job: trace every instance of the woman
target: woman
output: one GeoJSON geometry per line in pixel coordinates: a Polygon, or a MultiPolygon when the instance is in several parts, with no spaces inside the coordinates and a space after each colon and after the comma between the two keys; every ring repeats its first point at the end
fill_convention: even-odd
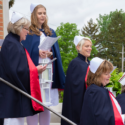
{"type": "MultiPolygon", "coordinates": [[[[47,57],[49,60],[56,57],[57,59],[57,60],[53,62],[53,82],[51,86],[50,85],[51,91],[50,89],[51,101],[52,105],[54,106],[58,104],[58,88],[62,89],[64,88],[65,76],[64,72],[63,71],[61,59],[60,54],[59,47],[57,42],[51,47],[49,51],[47,51],[39,50],[38,46],[39,46],[43,39],[47,36],[56,37],[56,34],[52,28],[51,30],[47,24],[47,20],[46,9],[43,5],[39,4],[40,5],[33,4],[32,3],[30,7],[31,11],[31,25],[29,29],[30,32],[25,41],[22,42],[25,47],[28,51],[33,61],[36,66],[40,63],[41,63],[41,60],[47,57]]],[[[45,112],[39,113],[39,124],[42,125],[49,125],[50,121],[50,112],[46,109],[44,109],[44,111],[45,112]]],[[[34,125],[38,124],[38,115],[36,115],[34,116],[28,117],[27,120],[28,125],[34,125]]]]}
{"type": "MultiPolygon", "coordinates": [[[[42,67],[43,66],[39,66],[35,67],[35,66],[31,60],[27,52],[21,44],[21,41],[26,39],[26,35],[29,33],[28,29],[30,25],[30,22],[25,18],[21,15],[15,12],[14,11],[11,18],[11,22],[9,22],[8,27],[8,35],[6,36],[1,49],[0,56],[0,77],[1,77],[12,84],[20,89],[36,98],[40,101],[42,101],[41,95],[36,96],[38,95],[36,94],[40,94],[40,87],[36,89],[37,88],[33,88],[35,83],[35,86],[39,86],[39,84],[38,73],[42,73],[46,68],[46,66],[42,67]]],[[[0,81],[0,118],[5,118],[4,121],[4,125],[23,125],[24,123],[24,118],[20,118],[23,117],[30,116],[35,114],[39,112],[39,111],[43,111],[43,107],[33,101],[31,103],[31,100],[12,88],[0,81]]]]}
{"type": "Polygon", "coordinates": [[[123,115],[124,113],[125,115],[125,82],[122,86],[121,94],[119,94],[116,98],[121,107],[123,115]]]}
{"type": "Polygon", "coordinates": [[[109,61],[101,59],[97,57],[96,57],[92,59],[90,63],[90,68],[87,79],[87,83],[88,87],[84,97],[84,100],[82,108],[80,123],[80,125],[124,125],[125,121],[125,115],[123,114],[121,114],[121,108],[120,106],[111,92],[104,88],[109,82],[110,77],[111,77],[110,73],[113,69],[113,66],[109,61]]]}
{"type": "MultiPolygon", "coordinates": [[[[85,79],[87,71],[87,69],[89,65],[89,60],[87,58],[90,56],[92,48],[92,43],[90,39],[85,37],[77,36],[75,36],[74,41],[76,48],[78,52],[78,56],[74,59],[73,59],[69,65],[66,76],[66,80],[64,92],[63,106],[62,111],[62,115],[63,115],[69,119],[77,124],[81,123],[80,122],[80,117],[82,106],[83,101],[84,97],[84,94],[86,90],[85,79]]],[[[68,125],[70,124],[63,120],[61,120],[61,125],[68,125]]]]}

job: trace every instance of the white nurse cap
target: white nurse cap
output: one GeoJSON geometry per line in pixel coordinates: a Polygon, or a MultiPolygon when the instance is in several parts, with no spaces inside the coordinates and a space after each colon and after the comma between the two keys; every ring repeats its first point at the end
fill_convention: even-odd
{"type": "Polygon", "coordinates": [[[93,58],[90,62],[90,71],[93,73],[95,73],[101,64],[104,60],[98,57],[93,58]]]}
{"type": "Polygon", "coordinates": [[[31,3],[30,8],[31,14],[37,5],[41,5],[37,3],[31,3]]]}
{"type": "Polygon", "coordinates": [[[20,14],[16,12],[13,12],[11,18],[11,23],[13,24],[22,18],[23,18],[23,15],[20,14]]]}
{"type": "Polygon", "coordinates": [[[125,74],[123,74],[123,75],[119,80],[119,82],[123,85],[125,85],[125,74]]]}
{"type": "Polygon", "coordinates": [[[76,47],[80,41],[84,38],[86,37],[80,36],[75,36],[74,39],[74,43],[76,47]]]}

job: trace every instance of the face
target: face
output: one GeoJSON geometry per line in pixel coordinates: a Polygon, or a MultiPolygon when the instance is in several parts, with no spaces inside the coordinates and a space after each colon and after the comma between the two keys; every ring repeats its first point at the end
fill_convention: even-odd
{"type": "Polygon", "coordinates": [[[20,33],[20,42],[23,40],[25,40],[28,33],[29,33],[28,28],[29,27],[23,27],[20,33]]]}
{"type": "Polygon", "coordinates": [[[37,11],[37,16],[38,24],[41,25],[45,22],[46,18],[46,10],[43,8],[39,8],[37,11]]]}
{"type": "Polygon", "coordinates": [[[82,47],[82,49],[79,53],[85,56],[85,57],[89,57],[91,53],[92,47],[92,43],[90,41],[86,40],[82,47]]]}
{"type": "Polygon", "coordinates": [[[100,79],[102,84],[103,84],[103,86],[107,85],[109,82],[110,76],[111,78],[110,72],[106,72],[108,73],[104,73],[102,74],[100,79]]]}

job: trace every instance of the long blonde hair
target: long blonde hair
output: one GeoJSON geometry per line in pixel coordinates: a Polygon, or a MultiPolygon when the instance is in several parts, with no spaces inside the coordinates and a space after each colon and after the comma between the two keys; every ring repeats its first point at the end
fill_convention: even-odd
{"type": "MultiPolygon", "coordinates": [[[[31,15],[31,26],[29,28],[29,34],[31,35],[35,34],[39,36],[40,36],[40,32],[38,26],[37,12],[39,8],[44,8],[46,11],[46,9],[43,5],[39,4],[41,5],[37,5],[34,9],[31,15]]],[[[42,28],[44,29],[45,33],[47,36],[51,36],[52,34],[52,33],[47,23],[48,22],[48,18],[47,17],[44,23],[43,22],[42,28]]]]}

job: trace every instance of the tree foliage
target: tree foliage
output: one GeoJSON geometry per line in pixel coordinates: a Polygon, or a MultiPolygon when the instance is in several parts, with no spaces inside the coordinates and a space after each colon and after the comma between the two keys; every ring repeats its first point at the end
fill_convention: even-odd
{"type": "Polygon", "coordinates": [[[57,26],[56,32],[57,36],[61,36],[61,37],[58,41],[61,55],[63,67],[65,73],[66,73],[68,66],[72,59],[76,57],[77,56],[77,52],[75,46],[73,42],[75,36],[78,35],[79,35],[79,30],[77,29],[77,25],[73,23],[69,24],[71,23],[61,23],[61,24],[58,28],[57,26]]]}
{"type": "Polygon", "coordinates": [[[125,12],[124,14],[123,10],[117,10],[113,12],[108,13],[110,14],[99,15],[99,18],[97,19],[97,23],[94,23],[92,19],[90,19],[87,23],[87,25],[84,25],[84,26],[81,31],[82,31],[82,35],[87,36],[88,36],[96,41],[94,45],[95,45],[98,51],[98,54],[95,56],[98,56],[102,58],[110,60],[113,64],[119,68],[119,70],[121,70],[122,60],[121,62],[122,53],[121,55],[122,48],[122,44],[124,44],[125,42],[125,34],[124,36],[125,28],[125,12]]]}
{"type": "Polygon", "coordinates": [[[104,58],[108,59],[116,66],[121,70],[121,63],[122,65],[121,58],[122,56],[120,52],[122,51],[122,44],[124,44],[125,42],[125,34],[124,36],[125,30],[125,14],[121,9],[120,11],[116,10],[117,11],[112,12],[111,11],[109,15],[107,15],[101,16],[101,14],[98,20],[99,26],[100,24],[101,38],[101,42],[100,40],[101,45],[103,48],[103,56],[100,52],[99,54],[104,58]]]}
{"type": "Polygon", "coordinates": [[[120,78],[121,78],[124,73],[123,72],[119,72],[118,68],[117,68],[111,73],[110,82],[110,83],[105,86],[108,87],[112,87],[114,92],[115,90],[116,92],[116,96],[119,94],[121,94],[121,84],[118,82],[120,78]]]}
{"type": "Polygon", "coordinates": [[[90,38],[91,39],[95,40],[94,45],[97,45],[98,42],[99,30],[98,24],[94,23],[93,20],[94,19],[90,19],[87,23],[87,25],[84,25],[81,31],[83,36],[85,36],[86,38],[86,36],[90,38]]]}

